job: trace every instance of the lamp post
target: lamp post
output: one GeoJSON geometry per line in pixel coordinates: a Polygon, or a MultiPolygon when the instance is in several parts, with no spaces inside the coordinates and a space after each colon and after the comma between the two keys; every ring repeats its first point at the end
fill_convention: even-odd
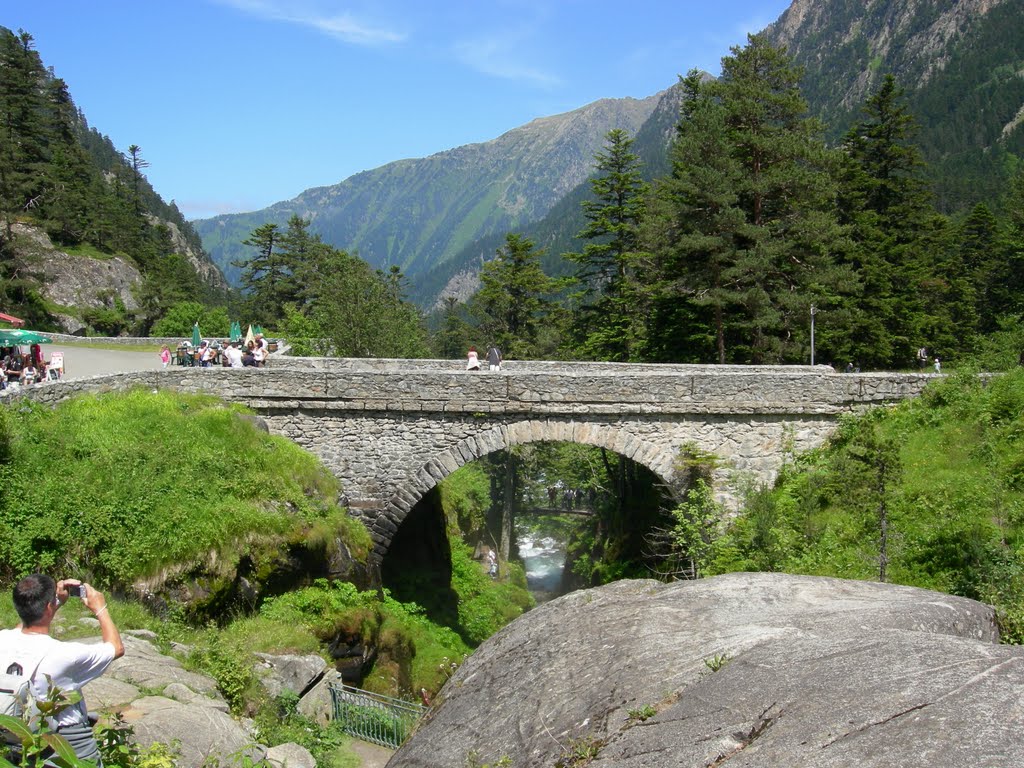
{"type": "Polygon", "coordinates": [[[815,321],[816,309],[813,303],[810,307],[810,316],[811,320],[810,331],[810,363],[813,367],[815,363],[815,321]]]}

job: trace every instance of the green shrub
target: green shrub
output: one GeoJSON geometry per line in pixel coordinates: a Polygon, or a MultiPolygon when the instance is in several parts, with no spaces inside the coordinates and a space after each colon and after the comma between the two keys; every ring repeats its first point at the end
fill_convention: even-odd
{"type": "Polygon", "coordinates": [[[5,489],[0,505],[0,575],[7,580],[34,570],[66,572],[106,585],[127,584],[171,566],[204,561],[211,552],[230,566],[244,551],[267,552],[276,557],[280,544],[261,550],[257,541],[302,540],[307,532],[344,529],[358,557],[369,551],[369,538],[333,501],[337,496],[337,481],[315,458],[284,438],[267,435],[241,417],[243,410],[206,397],[135,391],[125,394],[79,397],[53,409],[24,403],[13,409],[4,409],[9,461],[0,464],[0,481],[5,489]]]}
{"type": "Polygon", "coordinates": [[[929,386],[920,398],[886,409],[876,409],[863,417],[843,419],[829,445],[802,457],[782,472],[775,487],[754,493],[725,535],[715,542],[712,571],[771,570],[864,579],[878,578],[879,538],[876,518],[867,513],[878,508],[877,486],[873,504],[865,506],[853,460],[867,467],[877,462],[883,450],[892,452],[900,472],[891,474],[884,498],[890,511],[888,581],[948,592],[989,602],[996,607],[1005,642],[1024,642],[1024,458],[1024,369],[1017,369],[987,381],[966,372],[929,386]]]}
{"type": "Polygon", "coordinates": [[[459,597],[459,625],[468,643],[474,648],[533,605],[532,598],[523,586],[517,586],[513,581],[503,582],[493,580],[472,557],[472,549],[466,545],[452,541],[451,545],[452,559],[452,586],[459,597]]]}

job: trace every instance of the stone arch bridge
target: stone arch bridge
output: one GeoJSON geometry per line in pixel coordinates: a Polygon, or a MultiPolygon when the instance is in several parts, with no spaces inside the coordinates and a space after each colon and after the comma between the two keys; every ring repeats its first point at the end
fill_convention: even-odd
{"type": "Polygon", "coordinates": [[[469,372],[453,361],[349,360],[310,358],[277,358],[265,369],[171,369],[51,383],[28,391],[30,398],[54,403],[77,394],[143,387],[207,393],[248,406],[264,419],[273,433],[284,435],[315,454],[341,479],[350,510],[366,523],[375,544],[371,563],[379,566],[397,530],[413,506],[441,480],[466,463],[517,444],[544,441],[566,441],[606,448],[644,465],[674,490],[678,488],[676,461],[681,447],[691,443],[724,461],[715,485],[720,498],[733,503],[742,478],[771,483],[788,453],[814,448],[825,440],[841,414],[916,396],[935,375],[881,373],[839,374],[827,366],[722,366],[512,362],[499,373],[469,372]]]}

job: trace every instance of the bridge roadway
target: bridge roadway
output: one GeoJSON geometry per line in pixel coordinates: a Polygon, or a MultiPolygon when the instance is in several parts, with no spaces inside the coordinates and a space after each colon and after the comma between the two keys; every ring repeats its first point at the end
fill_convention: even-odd
{"type": "Polygon", "coordinates": [[[915,396],[937,375],[880,373],[840,374],[825,366],[718,366],[535,362],[507,362],[500,373],[467,372],[460,361],[348,360],[313,358],[277,358],[265,369],[171,369],[120,374],[53,383],[30,390],[27,397],[52,404],[80,393],[112,391],[138,387],[206,393],[248,406],[265,419],[271,432],[286,436],[315,454],[340,478],[350,510],[367,524],[375,543],[372,558],[378,565],[408,511],[439,481],[468,462],[513,445],[541,441],[568,441],[606,448],[643,464],[677,493],[685,478],[678,464],[679,450],[690,444],[719,457],[723,464],[715,479],[716,493],[726,505],[735,505],[745,483],[771,483],[787,455],[822,444],[842,414],[915,396]]]}

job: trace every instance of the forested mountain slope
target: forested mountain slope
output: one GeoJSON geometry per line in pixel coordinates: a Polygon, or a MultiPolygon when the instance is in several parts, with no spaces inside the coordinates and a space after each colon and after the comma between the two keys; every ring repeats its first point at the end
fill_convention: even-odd
{"type": "Polygon", "coordinates": [[[844,134],[866,98],[890,72],[907,91],[908,108],[921,126],[919,141],[940,208],[950,213],[968,208],[978,202],[992,202],[1024,153],[1024,0],[889,0],[867,3],[844,0],[797,0],[767,31],[772,43],[785,45],[795,61],[805,67],[802,89],[812,111],[823,119],[833,140],[844,134]]]}
{"type": "MultiPolygon", "coordinates": [[[[592,195],[589,181],[584,180],[556,203],[544,217],[521,228],[544,252],[542,263],[548,275],[566,275],[571,267],[561,255],[580,247],[577,235],[585,225],[581,204],[592,195]]],[[[410,292],[413,299],[425,306],[435,305],[444,295],[453,295],[462,300],[466,298],[452,280],[454,275],[475,273],[483,262],[490,260],[504,241],[505,232],[497,232],[467,246],[445,262],[434,266],[412,285],[410,292]]],[[[678,84],[659,94],[658,104],[636,133],[633,148],[643,167],[645,178],[652,179],[668,170],[667,147],[678,123],[682,92],[678,84]]]]}
{"type": "Polygon", "coordinates": [[[82,320],[98,331],[115,334],[134,324],[136,332],[145,332],[170,305],[182,297],[211,296],[226,287],[221,274],[205,255],[198,236],[173,203],[167,205],[148,183],[143,170],[148,166],[140,146],[133,145],[122,155],[106,137],[90,126],[70,95],[66,83],[46,68],[30,33],[0,28],[0,285],[0,305],[40,328],[56,327],[58,315],[80,327],[82,320]],[[70,307],[47,292],[47,270],[37,257],[37,244],[52,241],[63,261],[102,260],[120,256],[141,278],[134,287],[138,311],[114,297],[124,285],[89,281],[83,297],[70,307]]]}
{"type": "MultiPolygon", "coordinates": [[[[798,0],[766,31],[773,44],[782,45],[806,71],[800,86],[812,113],[823,120],[831,143],[836,144],[860,115],[861,106],[889,72],[906,91],[907,107],[921,129],[915,138],[927,167],[926,176],[939,209],[949,213],[964,212],[980,201],[996,206],[1008,180],[1024,155],[1024,0],[885,0],[869,3],[840,0],[798,0]]],[[[576,236],[586,223],[579,205],[592,194],[586,181],[557,204],[544,219],[523,229],[525,234],[547,250],[545,269],[551,274],[562,274],[572,267],[558,256],[582,247],[576,236]]],[[[678,119],[679,97],[665,101],[638,133],[634,148],[649,180],[668,172],[666,148],[678,119]]],[[[429,274],[413,294],[422,301],[434,298],[450,276],[492,257],[501,240],[495,236],[474,244],[429,274]]]]}
{"type": "Polygon", "coordinates": [[[608,130],[618,127],[635,133],[655,109],[659,96],[642,99],[605,99],[568,113],[537,119],[488,142],[463,146],[424,158],[401,160],[353,176],[336,185],[308,190],[294,199],[252,213],[228,215],[193,222],[210,255],[233,281],[240,272],[230,262],[249,258],[252,250],[240,244],[255,228],[268,222],[284,225],[293,213],[312,221],[312,230],[329,243],[357,253],[375,267],[398,266],[413,279],[482,237],[515,229],[539,219],[591,173],[593,155],[598,151],[608,130]]]}

